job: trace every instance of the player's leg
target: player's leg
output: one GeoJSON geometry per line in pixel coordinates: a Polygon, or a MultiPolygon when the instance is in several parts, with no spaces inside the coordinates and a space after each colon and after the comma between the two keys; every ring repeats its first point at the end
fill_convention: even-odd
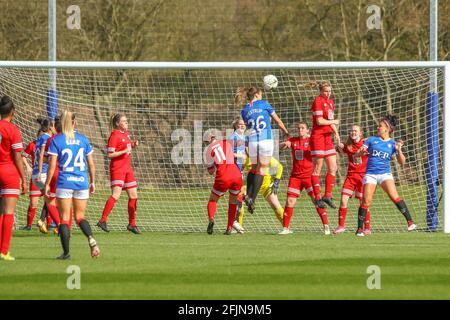
{"type": "Polygon", "coordinates": [[[2,194],[2,203],[0,215],[0,252],[0,259],[9,261],[16,260],[10,254],[9,252],[13,229],[14,223],[14,213],[18,199],[19,193],[19,189],[17,189],[17,195],[9,194],[2,194]]]}
{"type": "Polygon", "coordinates": [[[139,234],[141,233],[139,229],[136,225],[136,217],[138,197],[137,188],[137,182],[135,178],[133,170],[130,169],[127,173],[125,177],[125,182],[123,188],[127,192],[128,196],[128,207],[129,223],[127,227],[127,230],[135,234],[139,234]]]}
{"type": "Polygon", "coordinates": [[[103,210],[101,219],[98,221],[97,226],[105,232],[109,232],[109,229],[107,227],[107,219],[109,215],[113,209],[116,203],[119,199],[121,194],[124,183],[125,176],[123,175],[111,173],[111,186],[112,190],[111,194],[106,202],[103,210]]]}
{"type": "Polygon", "coordinates": [[[311,152],[313,164],[313,172],[311,176],[311,182],[313,187],[314,195],[317,206],[321,208],[325,208],[325,204],[322,200],[321,194],[320,177],[324,161],[325,146],[325,142],[324,138],[322,134],[318,135],[312,135],[310,139],[311,152]]]}
{"type": "Polygon", "coordinates": [[[209,200],[207,206],[207,210],[209,222],[208,223],[207,231],[208,235],[213,233],[214,222],[215,224],[214,219],[217,209],[217,202],[218,202],[220,198],[224,193],[213,188],[211,192],[209,200]]]}
{"type": "Polygon", "coordinates": [[[288,183],[287,198],[283,214],[283,220],[282,222],[283,226],[283,230],[278,233],[283,235],[292,233],[289,228],[290,222],[293,215],[295,205],[298,197],[299,197],[301,190],[301,179],[291,176],[288,183]]]}
{"type": "Polygon", "coordinates": [[[386,192],[392,201],[394,202],[398,209],[406,219],[408,226],[408,231],[416,230],[416,226],[412,218],[404,200],[401,199],[396,189],[395,185],[394,180],[389,178],[389,179],[384,180],[381,184],[382,189],[386,192]]]}
{"type": "MultiPolygon", "coordinates": [[[[240,188],[237,188],[237,190],[234,190],[230,189],[229,192],[228,216],[227,227],[225,233],[226,235],[230,235],[232,234],[233,226],[235,222],[237,205],[237,199],[238,195],[240,192],[240,188]]],[[[238,233],[243,233],[243,231],[239,229],[237,229],[238,233]]]]}
{"type": "Polygon", "coordinates": [[[21,229],[26,230],[31,230],[33,221],[37,210],[37,206],[39,201],[39,196],[37,195],[32,194],[30,190],[29,200],[29,204],[27,212],[27,224],[21,229]]]}
{"type": "Polygon", "coordinates": [[[68,226],[70,215],[70,210],[72,206],[72,200],[73,190],[63,189],[57,189],[56,196],[56,201],[58,209],[61,214],[61,217],[58,229],[59,229],[59,235],[63,251],[61,255],[57,257],[57,259],[64,260],[70,259],[70,231],[68,226]]]}
{"type": "MultiPolygon", "coordinates": [[[[353,180],[355,187],[355,198],[359,200],[361,206],[362,202],[363,194],[363,175],[362,174],[358,176],[355,176],[353,180]]],[[[364,227],[364,234],[366,235],[370,235],[371,233],[370,222],[371,218],[370,213],[370,208],[368,208],[366,215],[364,227]]]]}
{"type": "Polygon", "coordinates": [[[370,175],[366,175],[364,178],[363,197],[360,206],[358,210],[358,227],[356,232],[357,236],[364,236],[364,225],[367,212],[372,202],[373,195],[375,192],[377,185],[377,179],[370,175]]]}
{"type": "Polygon", "coordinates": [[[283,227],[283,221],[284,209],[280,203],[277,195],[276,195],[271,192],[268,195],[266,194],[265,198],[274,212],[276,217],[283,227]]]}
{"type": "Polygon", "coordinates": [[[94,239],[92,230],[88,221],[85,217],[85,212],[89,196],[89,190],[74,190],[73,205],[73,213],[76,219],[76,223],[80,228],[85,236],[87,237],[92,259],[93,258],[97,258],[100,254],[100,250],[95,239],[94,239]]]}
{"type": "MultiPolygon", "coordinates": [[[[355,187],[351,177],[347,176],[343,184],[341,192],[341,197],[340,204],[338,212],[338,226],[336,230],[335,229],[334,234],[338,234],[344,232],[345,230],[345,223],[346,217],[348,210],[348,201],[352,196],[355,189],[355,187]]],[[[362,197],[362,181],[361,184],[361,193],[360,200],[362,197]]]]}
{"type": "Polygon", "coordinates": [[[348,194],[344,194],[344,188],[341,195],[341,197],[340,204],[338,214],[338,226],[334,232],[334,234],[338,234],[344,232],[345,230],[345,221],[348,209],[348,201],[350,197],[348,194]]]}
{"type": "Polygon", "coordinates": [[[337,207],[333,200],[332,195],[332,191],[334,184],[335,180],[335,176],[337,169],[337,165],[336,152],[333,145],[331,135],[327,135],[326,142],[325,161],[327,168],[327,172],[325,180],[325,194],[322,200],[329,206],[334,209],[338,208],[337,207]]]}
{"type": "Polygon", "coordinates": [[[129,223],[127,227],[127,230],[135,234],[139,234],[141,233],[139,229],[136,224],[136,220],[137,202],[138,200],[137,189],[138,188],[135,187],[127,189],[126,190],[129,198],[128,203],[128,207],[129,223]]]}
{"type": "Polygon", "coordinates": [[[251,163],[257,163],[256,171],[254,174],[252,188],[250,193],[248,182],[247,184],[247,190],[248,192],[250,205],[248,205],[249,212],[253,213],[255,201],[260,190],[265,176],[269,170],[269,165],[273,154],[274,144],[272,139],[260,141],[256,143],[256,151],[257,152],[253,151],[253,160],[251,156],[251,163]],[[256,154],[256,159],[254,158],[256,154]],[[254,162],[252,161],[257,160],[254,162]]]}
{"type": "Polygon", "coordinates": [[[290,229],[290,222],[293,215],[294,209],[298,196],[298,195],[293,194],[293,192],[289,193],[289,190],[288,193],[283,214],[283,218],[282,222],[283,228],[278,234],[283,235],[291,234],[292,232],[290,229]]]}

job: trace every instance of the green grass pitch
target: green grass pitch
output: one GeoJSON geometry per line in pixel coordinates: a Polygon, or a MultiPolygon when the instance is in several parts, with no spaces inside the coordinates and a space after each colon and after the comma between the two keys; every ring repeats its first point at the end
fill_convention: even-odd
{"type": "Polygon", "coordinates": [[[224,236],[221,229],[211,236],[204,233],[145,233],[139,236],[124,232],[96,233],[96,237],[102,251],[101,257],[96,260],[90,258],[86,237],[75,231],[71,243],[72,261],[58,261],[54,258],[61,253],[59,239],[52,235],[41,235],[35,229],[31,232],[15,231],[10,252],[17,258],[14,262],[0,261],[0,299],[225,299],[229,300],[250,299],[450,299],[450,254],[449,237],[442,233],[401,233],[397,234],[375,233],[371,237],[357,238],[352,232],[336,236],[327,236],[317,233],[296,233],[287,236],[265,233],[247,233],[243,235],[224,236]],[[66,270],[69,265],[79,266],[81,271],[81,289],[69,290],[66,285],[69,275],[66,270]],[[372,273],[367,273],[367,268],[373,264],[380,268],[381,289],[368,289],[367,282],[372,273]]]}

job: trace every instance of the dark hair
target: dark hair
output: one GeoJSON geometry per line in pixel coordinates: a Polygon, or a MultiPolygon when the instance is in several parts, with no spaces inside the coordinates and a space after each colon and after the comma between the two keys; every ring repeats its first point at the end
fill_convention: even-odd
{"type": "Polygon", "coordinates": [[[120,113],[116,113],[112,115],[110,119],[110,129],[112,130],[117,128],[120,122],[120,120],[124,115],[120,113]]]}
{"type": "Polygon", "coordinates": [[[241,87],[237,88],[235,95],[235,103],[237,106],[241,105],[241,104],[245,97],[248,101],[252,101],[257,93],[263,92],[262,91],[259,87],[255,86],[250,86],[252,87],[241,87]]]}
{"type": "Polygon", "coordinates": [[[388,125],[391,133],[392,132],[393,132],[398,124],[398,120],[396,116],[392,115],[387,115],[382,121],[386,122],[388,125]]]}
{"type": "Polygon", "coordinates": [[[12,100],[9,96],[5,95],[1,97],[0,104],[0,114],[2,117],[8,115],[15,109],[14,104],[12,100]]]}
{"type": "Polygon", "coordinates": [[[46,118],[37,118],[36,120],[40,125],[41,126],[39,130],[44,133],[48,132],[51,123],[49,122],[51,121],[46,118]]]}
{"type": "Polygon", "coordinates": [[[59,133],[63,132],[62,131],[62,129],[61,116],[59,115],[58,114],[55,118],[53,123],[54,123],[55,130],[59,133]]]}

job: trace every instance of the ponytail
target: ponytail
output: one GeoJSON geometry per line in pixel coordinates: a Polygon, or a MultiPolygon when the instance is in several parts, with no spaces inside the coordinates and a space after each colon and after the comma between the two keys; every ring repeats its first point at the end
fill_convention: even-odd
{"type": "Polygon", "coordinates": [[[257,93],[261,93],[262,91],[259,87],[255,86],[250,86],[252,87],[241,87],[237,88],[235,95],[235,104],[236,106],[240,106],[245,98],[249,101],[252,101],[257,93]]]}
{"type": "Polygon", "coordinates": [[[118,128],[120,121],[123,115],[119,113],[115,113],[110,117],[110,121],[109,125],[110,127],[110,131],[114,131],[113,130],[118,128]]]}
{"type": "Polygon", "coordinates": [[[44,133],[47,133],[49,131],[51,122],[50,124],[50,122],[49,119],[45,118],[37,118],[36,121],[40,124],[40,128],[39,130],[44,133]]]}
{"type": "Polygon", "coordinates": [[[61,122],[62,132],[66,137],[66,141],[70,140],[74,140],[75,136],[74,131],[74,126],[75,114],[67,110],[64,110],[61,117],[61,122]]]}

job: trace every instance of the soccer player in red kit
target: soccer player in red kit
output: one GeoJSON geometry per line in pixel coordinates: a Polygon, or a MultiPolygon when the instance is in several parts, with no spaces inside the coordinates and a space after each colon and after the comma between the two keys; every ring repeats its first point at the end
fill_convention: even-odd
{"type": "MultiPolygon", "coordinates": [[[[334,232],[335,235],[345,231],[345,221],[348,209],[347,207],[349,198],[351,198],[354,191],[356,199],[362,200],[363,192],[363,178],[367,167],[368,155],[363,155],[359,157],[355,156],[355,153],[364,145],[364,140],[362,128],[358,125],[352,125],[348,138],[345,144],[341,143],[338,146],[338,150],[346,154],[348,158],[348,167],[346,179],[342,187],[340,207],[339,208],[339,224],[337,228],[334,232]]],[[[369,235],[371,233],[370,228],[370,212],[368,211],[365,218],[365,226],[364,231],[365,235],[369,235]]]]}
{"type": "Polygon", "coordinates": [[[213,234],[214,220],[218,200],[229,190],[228,222],[225,234],[230,235],[232,231],[232,227],[235,220],[237,205],[237,198],[240,192],[242,185],[242,176],[238,166],[236,165],[233,151],[233,147],[229,141],[225,140],[216,140],[215,136],[211,135],[208,140],[210,143],[205,152],[205,158],[208,168],[208,173],[212,175],[215,173],[215,181],[210,196],[207,208],[208,212],[209,221],[207,229],[207,234],[213,234]]]}
{"type": "Polygon", "coordinates": [[[0,101],[0,113],[1,117],[0,124],[0,194],[1,198],[0,227],[0,259],[8,262],[16,259],[10,255],[9,251],[13,228],[14,220],[14,211],[20,194],[26,192],[26,188],[24,167],[21,153],[23,149],[21,134],[19,128],[11,123],[14,116],[15,110],[14,104],[10,97],[4,95],[0,101]]]}
{"type": "Polygon", "coordinates": [[[339,125],[339,120],[334,120],[334,113],[335,107],[334,102],[331,98],[331,84],[325,81],[318,84],[320,91],[320,95],[315,98],[311,109],[313,116],[313,126],[310,139],[311,147],[311,154],[313,158],[314,169],[311,177],[316,203],[321,208],[325,208],[325,203],[332,208],[337,208],[332,198],[332,190],[334,183],[337,169],[336,152],[333,142],[333,135],[335,135],[338,143],[341,141],[336,126],[339,125]],[[321,198],[320,176],[324,160],[328,169],[325,181],[325,195],[321,198]]]}
{"type": "Polygon", "coordinates": [[[114,207],[121,194],[122,190],[126,190],[129,198],[128,203],[129,225],[128,223],[127,230],[133,233],[138,234],[142,233],[136,225],[136,220],[137,202],[138,198],[137,193],[137,183],[131,163],[131,152],[140,143],[136,140],[132,142],[128,130],[128,122],[125,115],[117,113],[111,117],[111,128],[113,129],[108,141],[108,156],[111,160],[110,165],[110,178],[112,191],[112,195],[108,199],[105,205],[102,216],[97,226],[106,232],[109,232],[106,222],[108,216],[114,207]]]}
{"type": "Polygon", "coordinates": [[[308,125],[304,122],[299,122],[297,127],[298,131],[298,137],[292,137],[282,143],[280,147],[284,149],[290,148],[292,152],[292,156],[293,164],[291,174],[288,185],[287,199],[283,216],[283,229],[279,234],[283,235],[293,233],[289,228],[290,222],[297,199],[303,189],[307,192],[316,208],[318,214],[322,221],[324,231],[325,235],[329,235],[330,231],[328,223],[328,219],[325,208],[318,207],[316,203],[311,182],[311,175],[313,171],[313,165],[311,155],[309,132],[308,125]]]}

